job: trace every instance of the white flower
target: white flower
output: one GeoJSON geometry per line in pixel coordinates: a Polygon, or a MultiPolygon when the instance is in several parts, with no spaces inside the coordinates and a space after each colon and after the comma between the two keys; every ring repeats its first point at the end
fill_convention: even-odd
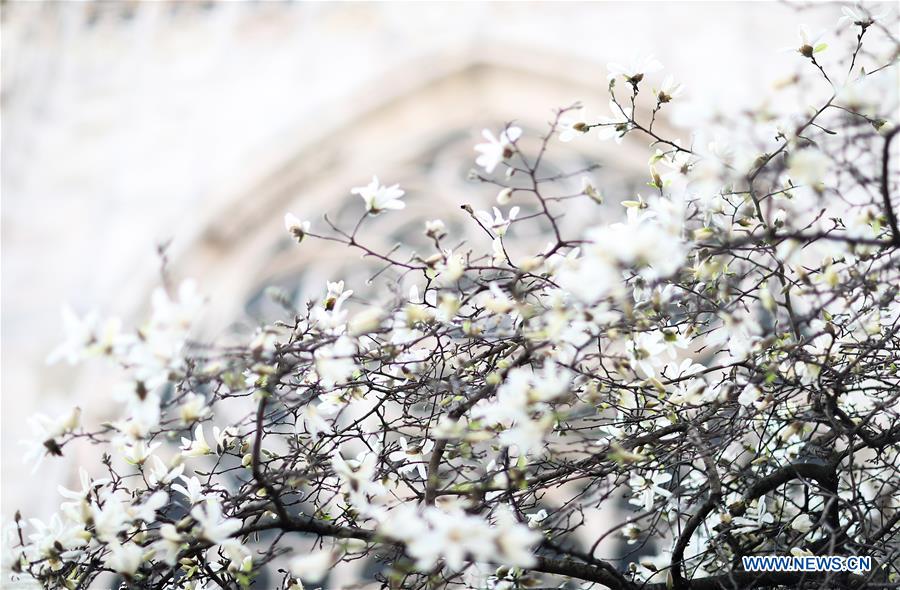
{"type": "Polygon", "coordinates": [[[62,310],[62,320],[65,333],[65,340],[49,355],[47,362],[51,364],[63,359],[72,364],[79,362],[84,357],[86,348],[91,344],[94,338],[94,332],[98,319],[96,312],[92,312],[80,319],[69,306],[64,306],[62,310]]]}
{"type": "Polygon", "coordinates": [[[82,500],[87,498],[95,488],[100,488],[111,481],[107,478],[93,480],[88,473],[83,467],[79,467],[79,478],[81,486],[81,490],[77,491],[67,489],[61,485],[56,487],[59,494],[65,498],[76,500],[82,500]]]}
{"type": "Polygon", "coordinates": [[[178,408],[179,416],[182,424],[187,425],[203,418],[210,413],[210,409],[206,406],[206,401],[204,397],[193,393],[189,393],[183,399],[178,408]]]}
{"type": "Polygon", "coordinates": [[[673,76],[669,75],[664,80],[659,89],[655,91],[658,103],[662,104],[667,103],[681,95],[684,89],[682,84],[675,81],[673,76]]]}
{"type": "Polygon", "coordinates": [[[317,551],[296,557],[290,560],[289,565],[290,570],[293,575],[309,583],[315,584],[322,581],[328,573],[341,558],[341,553],[334,549],[317,551]]]}
{"type": "Polygon", "coordinates": [[[218,427],[213,427],[213,438],[216,444],[215,449],[216,454],[220,455],[230,447],[233,440],[238,437],[238,430],[234,427],[227,427],[220,430],[218,427]]]}
{"type": "Polygon", "coordinates": [[[509,313],[515,306],[515,301],[502,291],[496,282],[491,282],[489,286],[489,291],[482,293],[481,301],[479,303],[492,313],[501,314],[509,313]]]}
{"type": "Polygon", "coordinates": [[[171,298],[169,294],[162,288],[155,289],[151,297],[152,311],[150,326],[154,331],[169,331],[183,337],[190,328],[205,303],[205,299],[198,291],[197,283],[191,279],[186,279],[179,285],[176,299],[171,298]]]}
{"type": "Polygon", "coordinates": [[[540,455],[544,450],[544,438],[554,429],[555,421],[551,415],[546,414],[535,420],[525,416],[521,417],[509,428],[503,431],[499,436],[499,440],[504,446],[514,448],[514,455],[540,455]]]}
{"type": "Polygon", "coordinates": [[[489,526],[482,518],[457,510],[448,514],[434,507],[425,510],[425,517],[429,525],[429,530],[408,542],[408,553],[417,560],[416,566],[424,570],[431,569],[442,558],[449,570],[458,571],[464,568],[467,555],[487,560],[495,555],[496,549],[489,526]]]}
{"type": "Polygon", "coordinates": [[[669,398],[669,402],[673,404],[679,405],[683,404],[693,406],[701,405],[711,401],[718,397],[718,390],[710,386],[702,379],[683,379],[677,383],[675,392],[669,398]]]}
{"type": "Polygon", "coordinates": [[[631,545],[637,543],[640,538],[642,532],[641,528],[633,523],[630,523],[624,527],[621,531],[623,535],[627,541],[627,544],[631,545]]]}
{"type": "Polygon", "coordinates": [[[609,100],[609,107],[611,116],[600,116],[596,125],[599,140],[615,139],[616,143],[621,143],[622,139],[631,129],[631,124],[628,117],[616,104],[613,100],[609,100]]]}
{"type": "Polygon", "coordinates": [[[631,359],[634,365],[641,370],[646,377],[651,378],[656,376],[657,372],[656,367],[665,362],[661,357],[662,353],[667,352],[669,349],[664,341],[664,337],[662,332],[658,330],[647,332],[640,332],[634,336],[630,353],[631,359]]]}
{"type": "Polygon", "coordinates": [[[203,424],[199,424],[195,427],[193,440],[182,437],[181,440],[182,444],[181,448],[183,457],[196,457],[210,454],[212,451],[205,438],[203,428],[203,424]]]}
{"type": "Polygon", "coordinates": [[[304,238],[309,231],[310,227],[310,221],[302,221],[291,213],[286,213],[284,217],[284,222],[285,228],[298,243],[302,242],[304,238]]]}
{"type": "Polygon", "coordinates": [[[184,540],[181,534],[178,533],[175,526],[168,523],[163,523],[159,530],[160,537],[153,545],[153,549],[158,557],[169,566],[174,566],[177,562],[177,558],[184,540]]]}
{"type": "Polygon", "coordinates": [[[30,550],[39,558],[45,558],[58,559],[58,557],[64,557],[71,551],[76,551],[87,544],[92,535],[86,531],[82,523],[72,522],[65,522],[55,513],[47,524],[38,519],[29,519],[29,523],[34,531],[28,535],[30,550]],[[61,547],[63,555],[59,555],[61,547]]]}
{"type": "Polygon", "coordinates": [[[405,193],[397,184],[386,186],[381,185],[376,175],[374,176],[372,182],[363,187],[356,187],[350,190],[352,194],[357,194],[362,197],[365,203],[367,211],[372,215],[376,215],[385,210],[399,210],[405,208],[406,204],[400,199],[405,193]]]}
{"type": "Polygon", "coordinates": [[[645,75],[662,69],[663,65],[650,54],[645,56],[635,56],[628,62],[624,64],[614,63],[607,64],[608,74],[608,79],[612,79],[620,75],[625,78],[628,82],[635,84],[639,83],[645,75]]]}
{"type": "Polygon", "coordinates": [[[216,499],[210,498],[206,500],[205,504],[194,507],[191,512],[191,516],[196,520],[200,528],[200,535],[209,542],[216,545],[222,543],[241,528],[241,521],[233,518],[224,518],[219,502],[216,499]]]}
{"type": "Polygon", "coordinates": [[[397,470],[399,473],[408,473],[409,471],[416,470],[421,478],[427,478],[425,455],[431,451],[434,446],[434,442],[430,440],[426,440],[421,446],[409,446],[405,437],[401,437],[398,442],[400,446],[400,450],[390,453],[389,458],[392,461],[401,463],[397,470]]]}
{"type": "Polygon", "coordinates": [[[535,562],[531,548],[542,538],[539,533],[518,522],[509,509],[501,508],[496,513],[496,525],[492,527],[489,522],[480,516],[468,514],[458,507],[447,511],[432,507],[426,508],[421,514],[411,507],[401,507],[390,512],[379,527],[379,532],[385,536],[406,543],[408,555],[416,559],[416,567],[422,570],[433,569],[441,560],[451,571],[461,571],[468,560],[485,563],[495,562],[518,567],[531,567],[535,562]]]}
{"type": "Polygon", "coordinates": [[[621,267],[640,268],[640,273],[647,281],[670,276],[676,272],[685,261],[688,251],[687,246],[677,234],[665,230],[657,223],[645,221],[636,223],[618,224],[587,230],[586,235],[590,245],[584,247],[587,257],[595,260],[612,262],[621,267]]]}
{"type": "Polygon", "coordinates": [[[759,388],[752,384],[747,384],[738,397],[739,404],[743,406],[749,406],[753,405],[758,407],[761,402],[763,395],[759,388]]]}
{"type": "Polygon", "coordinates": [[[122,575],[133,576],[140,567],[143,561],[144,550],[139,546],[130,542],[122,546],[118,541],[111,541],[106,545],[110,552],[105,561],[106,566],[122,575]]]}
{"type": "Polygon", "coordinates": [[[327,384],[342,384],[349,380],[357,368],[354,358],[357,351],[354,343],[348,336],[340,336],[333,344],[319,348],[314,352],[316,371],[321,379],[327,384]]]}
{"type": "Polygon", "coordinates": [[[76,429],[80,424],[81,408],[75,407],[69,413],[60,415],[56,418],[51,418],[43,414],[37,414],[27,420],[32,430],[32,438],[20,441],[21,445],[25,447],[22,457],[23,463],[32,465],[32,473],[36,472],[47,454],[62,456],[62,451],[55,439],[76,429]]]}
{"type": "Polygon", "coordinates": [[[864,29],[869,27],[875,22],[884,18],[889,12],[888,7],[877,14],[872,14],[858,2],[853,7],[843,6],[842,9],[843,16],[838,20],[838,26],[841,27],[850,24],[862,27],[864,29]]]}
{"type": "Polygon", "coordinates": [[[127,414],[125,419],[114,422],[113,426],[126,437],[134,440],[145,439],[159,426],[161,417],[161,397],[155,392],[146,394],[141,398],[135,397],[129,400],[127,414]]]}
{"type": "Polygon", "coordinates": [[[90,312],[82,318],[78,317],[70,307],[66,306],[62,310],[62,320],[65,333],[65,340],[47,358],[48,364],[53,364],[61,360],[65,360],[70,364],[75,364],[87,357],[98,354],[109,354],[114,351],[120,340],[121,321],[116,318],[110,318],[101,324],[97,312],[90,312]]]}
{"type": "Polygon", "coordinates": [[[499,163],[512,156],[513,151],[511,146],[521,136],[522,130],[518,127],[511,126],[501,132],[499,139],[495,137],[490,130],[484,129],[482,133],[487,142],[475,145],[475,150],[480,154],[476,159],[476,164],[484,168],[487,173],[492,173],[499,163]]]}
{"type": "Polygon", "coordinates": [[[81,411],[80,407],[74,407],[69,412],[52,419],[42,414],[38,414],[29,420],[33,428],[33,431],[40,433],[40,436],[50,439],[58,437],[73,431],[78,427],[80,423],[81,411]]]}
{"type": "Polygon", "coordinates": [[[439,321],[445,323],[451,323],[456,316],[461,306],[461,303],[458,297],[449,293],[442,293],[439,299],[438,306],[434,317],[439,321]]]}
{"type": "Polygon", "coordinates": [[[821,52],[827,49],[827,45],[819,42],[824,33],[820,33],[814,36],[811,33],[808,27],[804,25],[799,25],[798,29],[799,47],[794,48],[798,53],[807,58],[813,58],[814,54],[821,52]]]}
{"type": "Polygon", "coordinates": [[[532,376],[532,387],[529,397],[531,401],[550,401],[568,392],[571,386],[573,376],[572,372],[551,362],[546,362],[541,372],[535,372],[532,376]]]}
{"type": "Polygon", "coordinates": [[[466,261],[463,254],[455,253],[451,250],[445,250],[443,253],[443,258],[442,262],[438,264],[436,270],[439,271],[438,277],[444,284],[453,283],[462,277],[466,269],[466,261]]]}
{"type": "Polygon", "coordinates": [[[641,506],[647,511],[652,510],[658,496],[666,498],[671,497],[672,493],[661,486],[672,479],[672,473],[656,472],[652,472],[645,476],[635,473],[630,476],[628,484],[631,488],[634,495],[629,501],[633,505],[641,506]]]}
{"type": "Polygon", "coordinates": [[[343,459],[338,448],[332,458],[332,468],[341,480],[343,492],[351,496],[352,500],[358,504],[365,504],[365,496],[382,494],[385,488],[374,479],[377,470],[378,458],[374,452],[363,452],[355,459],[343,459]]]}
{"type": "Polygon", "coordinates": [[[323,306],[326,310],[331,311],[340,308],[344,302],[353,294],[353,290],[345,290],[344,281],[339,281],[337,282],[326,282],[327,293],[323,301],[323,306]]]}
{"type": "MultiPolygon", "coordinates": [[[[495,542],[499,550],[498,560],[505,565],[527,568],[534,565],[536,561],[531,548],[542,539],[542,535],[518,522],[510,509],[503,508],[498,511],[496,518],[496,525],[494,529],[495,542]]],[[[532,521],[529,517],[529,526],[532,521]]]]}
{"type": "Polygon", "coordinates": [[[252,559],[252,554],[249,548],[245,546],[237,539],[230,538],[223,541],[220,545],[225,555],[230,561],[227,569],[232,572],[251,572],[253,564],[252,559]]]}
{"type": "Polygon", "coordinates": [[[142,465],[162,443],[159,442],[148,444],[143,440],[130,441],[121,437],[116,440],[114,445],[117,449],[124,460],[131,465],[142,465]]]}
{"type": "Polygon", "coordinates": [[[131,506],[125,504],[112,493],[108,492],[101,495],[102,504],[91,504],[91,518],[93,522],[96,536],[103,541],[114,541],[118,534],[128,529],[131,518],[127,509],[131,506]]]}
{"type": "Polygon", "coordinates": [[[171,488],[181,493],[187,498],[192,505],[198,503],[207,497],[202,491],[202,485],[198,477],[181,475],[180,478],[184,484],[173,484],[171,488]]]}
{"type": "Polygon", "coordinates": [[[476,217],[487,227],[491,229],[499,237],[503,237],[506,233],[510,225],[518,215],[520,208],[517,206],[510,208],[508,219],[504,219],[501,211],[496,207],[492,208],[494,214],[493,218],[488,212],[480,210],[475,212],[476,217]]]}
{"type": "Polygon", "coordinates": [[[547,518],[548,514],[546,509],[540,509],[539,511],[526,515],[528,520],[528,526],[531,528],[538,528],[543,521],[547,518]]]}
{"type": "Polygon", "coordinates": [[[150,495],[143,503],[129,507],[127,511],[132,520],[139,520],[150,524],[156,520],[156,513],[164,506],[168,503],[169,495],[163,491],[158,491],[150,495]]]}
{"type": "Polygon", "coordinates": [[[734,527],[732,533],[748,533],[753,532],[767,525],[774,523],[774,517],[767,509],[765,498],[759,498],[747,511],[745,516],[735,517],[732,522],[734,527]]]}
{"type": "Polygon", "coordinates": [[[373,306],[353,316],[350,320],[347,325],[348,334],[352,336],[358,336],[377,331],[385,314],[384,310],[377,306],[373,306]]]}
{"type": "Polygon", "coordinates": [[[305,431],[313,440],[317,440],[320,434],[325,433],[330,433],[333,431],[331,423],[324,418],[321,407],[311,403],[305,406],[300,412],[295,427],[295,432],[300,435],[305,431]]]}
{"type": "Polygon", "coordinates": [[[443,221],[439,219],[425,221],[426,226],[425,235],[434,239],[439,240],[447,235],[446,227],[443,221]]]}
{"type": "Polygon", "coordinates": [[[569,142],[578,137],[585,134],[588,130],[587,124],[582,117],[576,117],[564,116],[559,119],[558,132],[559,140],[565,143],[569,142]]]}
{"type": "Polygon", "coordinates": [[[182,475],[185,465],[180,462],[180,457],[177,464],[170,468],[166,463],[154,454],[152,457],[153,464],[147,473],[147,477],[148,483],[152,486],[159,484],[168,484],[174,481],[182,475]]]}
{"type": "Polygon", "coordinates": [[[818,149],[810,148],[792,151],[788,159],[788,166],[787,173],[793,181],[812,186],[819,185],[823,180],[828,172],[831,165],[830,159],[818,149]]]}

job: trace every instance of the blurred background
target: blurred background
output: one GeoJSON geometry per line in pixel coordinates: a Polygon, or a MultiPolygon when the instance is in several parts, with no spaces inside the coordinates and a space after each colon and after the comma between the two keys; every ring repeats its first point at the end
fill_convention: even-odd
{"type": "MultiPolygon", "coordinates": [[[[668,72],[686,85],[686,101],[735,112],[743,105],[756,104],[799,63],[779,50],[796,44],[798,23],[833,28],[841,9],[834,3],[800,14],[795,6],[770,3],[405,3],[7,2],[2,5],[2,518],[7,522],[19,507],[29,516],[45,515],[58,504],[57,483],[71,484],[79,462],[94,464],[96,456],[47,460],[36,475],[21,462],[19,440],[29,435],[26,418],[38,410],[55,416],[77,403],[85,409],[85,422],[103,420],[110,396],[108,372],[90,367],[46,366],[46,355],[62,338],[60,306],[121,316],[127,325],[139,322],[151,289],[160,283],[159,247],[165,245],[171,275],[198,279],[211,304],[203,323],[209,336],[253,324],[273,313],[262,292],[273,284],[299,299],[320,293],[326,278],[336,278],[359,257],[341,248],[292,243],[281,225],[286,211],[320,224],[322,212],[360,214],[362,202],[348,190],[367,183],[374,173],[386,184],[399,183],[408,191],[406,213],[380,217],[367,232],[376,247],[420,236],[423,218],[443,218],[451,228],[465,222],[458,207],[464,202],[485,210],[496,192],[466,179],[482,127],[498,128],[513,119],[531,134],[543,130],[554,109],[581,100],[592,117],[607,113],[606,64],[650,52],[658,57],[668,72]]],[[[621,147],[587,136],[550,152],[551,166],[600,161],[599,183],[615,202],[634,194],[646,181],[647,141],[627,139],[621,147]]],[[[679,117],[661,123],[676,129],[679,117]]]]}

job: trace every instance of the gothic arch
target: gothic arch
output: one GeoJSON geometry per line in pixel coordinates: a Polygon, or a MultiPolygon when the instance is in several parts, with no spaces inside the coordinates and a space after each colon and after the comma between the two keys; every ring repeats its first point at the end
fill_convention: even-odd
{"type": "MultiPolygon", "coordinates": [[[[581,99],[588,103],[587,113],[597,115],[596,105],[606,104],[605,81],[595,62],[579,62],[560,56],[535,55],[522,48],[495,47],[478,52],[450,51],[417,59],[376,85],[359,91],[360,98],[338,103],[318,121],[285,132],[285,146],[275,146],[268,168],[242,187],[228,189],[228,197],[212,201],[225,204],[199,225],[197,234],[173,257],[177,275],[202,277],[205,290],[214,295],[207,325],[221,326],[242,315],[245,302],[252,299],[259,286],[301,274],[320,285],[357,256],[338,245],[319,243],[295,247],[282,228],[282,215],[289,210],[323,228],[322,212],[346,219],[363,211],[349,189],[367,183],[373,173],[389,183],[399,182],[407,191],[407,208],[403,214],[385,215],[369,220],[366,234],[374,247],[387,249],[400,234],[415,234],[419,231],[402,231],[426,218],[442,218],[448,223],[466,219],[458,206],[469,201],[476,209],[493,206],[494,190],[466,180],[467,170],[474,165],[473,146],[482,127],[496,128],[516,115],[516,123],[535,133],[544,131],[553,109],[581,99]]],[[[611,197],[615,202],[631,195],[616,191],[638,186],[647,173],[633,166],[646,153],[641,141],[625,141],[621,147],[589,136],[569,144],[554,144],[559,163],[602,162],[605,168],[597,173],[603,182],[617,186],[611,197]]],[[[595,207],[587,215],[600,214],[595,207]]]]}

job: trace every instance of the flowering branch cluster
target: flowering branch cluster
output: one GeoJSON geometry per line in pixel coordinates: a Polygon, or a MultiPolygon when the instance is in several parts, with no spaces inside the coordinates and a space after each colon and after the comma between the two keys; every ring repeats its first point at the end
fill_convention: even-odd
{"type": "Polygon", "coordinates": [[[116,576],[126,588],[240,588],[255,584],[294,589],[321,582],[342,563],[368,559],[373,577],[391,588],[466,587],[509,589],[568,583],[617,589],[895,586],[900,575],[900,376],[900,233],[894,208],[898,192],[889,101],[859,88],[895,76],[897,44],[888,27],[863,9],[848,10],[842,29],[856,31],[848,58],[822,62],[826,47],[802,33],[797,59],[808,61],[814,78],[798,77],[787,85],[812,97],[808,84],[826,83],[830,93],[810,112],[759,111],[727,124],[728,143],[663,137],[655,122],[683,91],[670,77],[647,95],[648,75],[663,67],[652,58],[609,68],[610,116],[591,119],[577,105],[558,111],[546,133],[531,135],[510,124],[477,146],[478,180],[499,190],[493,213],[462,207],[485,240],[456,246],[442,220],[426,222],[429,251],[375,251],[364,244],[366,221],[404,209],[405,192],[378,180],[354,190],[365,206],[352,231],[329,221],[322,231],[288,213],[284,225],[296,243],[317,239],[339,242],[380,263],[381,274],[412,289],[376,304],[354,298],[343,281],[330,283],[320,297],[237,346],[192,341],[191,325],[204,301],[192,283],[154,294],[149,322],[137,329],[66,313],[67,340],[53,358],[74,363],[100,356],[121,368],[120,417],[99,426],[82,425],[79,413],[36,419],[30,459],[66,454],[75,444],[102,447],[103,474],[86,465],[79,490],[60,490],[66,501],[48,522],[18,517],[9,527],[4,576],[36,581],[47,588],[85,588],[116,576]],[[560,221],[574,199],[593,203],[600,218],[609,211],[588,169],[549,173],[544,157],[556,142],[596,136],[618,140],[634,136],[650,142],[649,195],[625,195],[623,218],[569,235],[560,221]],[[877,567],[854,574],[752,574],[741,569],[741,556],[772,554],[870,555],[877,567]],[[517,255],[514,236],[530,227],[548,238],[547,246],[517,255]],[[876,34],[887,40],[888,56],[866,49],[862,40],[876,34]],[[646,557],[626,566],[619,561],[637,548],[646,557]]]}

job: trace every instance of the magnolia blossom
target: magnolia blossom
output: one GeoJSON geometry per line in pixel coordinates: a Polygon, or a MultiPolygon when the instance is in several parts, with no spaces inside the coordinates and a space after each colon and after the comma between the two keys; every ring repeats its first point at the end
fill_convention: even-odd
{"type": "Polygon", "coordinates": [[[101,323],[97,312],[90,312],[80,319],[69,306],[64,306],[62,310],[62,321],[66,339],[47,358],[48,364],[53,364],[61,360],[65,360],[70,364],[75,364],[90,356],[101,354],[109,354],[114,351],[119,341],[122,324],[118,318],[111,318],[101,323]]]}
{"type": "Polygon", "coordinates": [[[182,474],[178,478],[184,483],[180,484],[173,484],[171,489],[178,491],[186,497],[190,504],[197,504],[206,498],[206,494],[203,493],[202,489],[202,485],[200,481],[197,477],[189,477],[182,474]]]}
{"type": "Polygon", "coordinates": [[[800,183],[814,186],[820,184],[823,180],[828,172],[831,165],[830,159],[820,151],[812,148],[807,149],[802,149],[792,152],[788,160],[788,168],[787,172],[791,179],[800,183]]]}
{"type": "Polygon", "coordinates": [[[323,301],[323,309],[330,311],[339,309],[346,300],[354,293],[351,289],[346,291],[344,281],[338,281],[334,282],[326,282],[327,293],[323,301]]]}
{"type": "Polygon", "coordinates": [[[841,8],[843,15],[838,21],[838,26],[841,27],[851,24],[858,26],[864,29],[885,18],[889,13],[889,9],[885,8],[876,14],[872,14],[868,9],[869,7],[857,2],[853,7],[847,6],[842,6],[841,8]]]}
{"type": "Polygon", "coordinates": [[[426,440],[421,446],[410,446],[405,437],[401,437],[398,442],[400,450],[392,452],[389,456],[389,460],[400,463],[397,469],[399,473],[407,473],[415,469],[421,478],[427,478],[426,462],[425,455],[429,453],[434,446],[434,442],[430,440],[426,440]]]}
{"type": "Polygon", "coordinates": [[[37,470],[46,454],[62,455],[56,439],[77,429],[80,423],[81,411],[80,407],[75,407],[70,412],[51,418],[43,414],[36,414],[28,420],[32,430],[32,439],[20,443],[28,448],[23,456],[23,463],[33,463],[33,470],[37,470]]]}
{"type": "Polygon", "coordinates": [[[154,455],[150,457],[153,463],[147,474],[147,478],[150,485],[165,484],[171,483],[180,477],[184,471],[185,465],[180,461],[171,467],[158,457],[154,455]]]}
{"type": "Polygon", "coordinates": [[[499,163],[512,156],[513,152],[512,147],[522,134],[521,127],[510,126],[503,130],[498,138],[488,129],[482,130],[482,135],[488,141],[476,145],[475,150],[480,154],[476,159],[476,164],[484,168],[487,173],[492,173],[499,163]]]}
{"type": "Polygon", "coordinates": [[[284,217],[284,224],[285,228],[298,243],[302,242],[304,238],[310,229],[310,221],[302,221],[291,213],[286,213],[284,217]]]}
{"type": "Polygon", "coordinates": [[[182,455],[186,457],[196,457],[211,454],[212,450],[205,437],[202,424],[198,424],[194,430],[194,438],[190,439],[182,437],[182,455]]]}
{"type": "Polygon", "coordinates": [[[569,142],[578,137],[585,134],[588,130],[588,125],[583,117],[575,117],[565,116],[560,118],[559,123],[558,134],[559,140],[565,143],[569,142]]]}
{"type": "Polygon", "coordinates": [[[179,407],[179,412],[182,423],[186,425],[197,421],[209,415],[210,411],[206,404],[205,397],[192,393],[188,393],[184,398],[179,407]]]}
{"type": "Polygon", "coordinates": [[[426,221],[426,227],[425,234],[430,237],[439,240],[447,235],[446,227],[443,221],[439,219],[426,221]]]}
{"type": "Polygon", "coordinates": [[[200,530],[199,535],[212,544],[221,544],[241,528],[241,521],[234,518],[225,518],[218,500],[210,498],[204,503],[193,508],[191,515],[196,521],[200,530]]]}
{"type": "Polygon", "coordinates": [[[140,567],[143,561],[144,550],[138,545],[131,543],[127,543],[123,545],[115,541],[108,543],[109,554],[105,563],[111,569],[121,574],[128,576],[133,576],[140,567]]]}
{"type": "Polygon", "coordinates": [[[385,315],[385,311],[381,307],[373,306],[353,316],[347,324],[348,334],[352,336],[358,336],[377,331],[381,324],[381,321],[385,315]]]}
{"type": "Polygon", "coordinates": [[[452,250],[447,250],[443,252],[442,260],[437,264],[436,269],[438,272],[436,278],[445,283],[451,283],[455,282],[461,278],[465,272],[466,264],[465,258],[459,253],[452,250]]]}
{"type": "Polygon", "coordinates": [[[297,434],[306,433],[315,440],[323,433],[329,433],[333,431],[331,422],[327,419],[323,415],[328,408],[325,404],[307,404],[301,411],[295,426],[295,431],[297,434]]]}
{"type": "Polygon", "coordinates": [[[540,373],[522,369],[512,370],[498,390],[494,401],[478,405],[473,412],[474,417],[485,421],[486,424],[505,427],[498,440],[508,447],[514,447],[518,454],[527,455],[541,452],[544,439],[554,428],[556,419],[545,411],[544,403],[557,398],[567,391],[572,379],[571,372],[548,364],[540,373]]]}
{"type": "Polygon", "coordinates": [[[64,557],[71,552],[76,552],[87,544],[91,538],[91,534],[87,532],[83,523],[62,518],[59,514],[54,514],[47,523],[37,519],[28,519],[33,531],[28,536],[30,546],[26,548],[27,552],[39,559],[50,559],[59,564],[59,559],[64,557]]]}
{"type": "Polygon", "coordinates": [[[661,104],[668,103],[682,94],[684,90],[684,88],[682,84],[675,81],[673,76],[669,75],[664,80],[658,90],[655,90],[657,101],[661,104]]]}
{"type": "Polygon", "coordinates": [[[499,237],[503,237],[506,233],[510,225],[518,215],[520,208],[516,206],[510,209],[508,218],[505,220],[501,212],[497,207],[493,207],[493,218],[487,211],[476,211],[475,215],[483,224],[489,228],[499,237]]]}
{"type": "Polygon", "coordinates": [[[318,349],[315,354],[316,364],[316,370],[319,376],[325,383],[334,384],[345,383],[353,374],[357,367],[354,358],[357,351],[353,342],[348,336],[341,336],[333,344],[318,349]]]}
{"type": "Polygon", "coordinates": [[[307,582],[315,584],[321,582],[330,571],[341,556],[341,552],[334,550],[322,550],[295,557],[289,562],[289,567],[293,575],[307,582]]]}
{"type": "Polygon", "coordinates": [[[351,193],[359,195],[364,200],[367,212],[372,215],[376,215],[386,210],[399,210],[405,208],[406,203],[400,200],[405,193],[397,184],[389,186],[381,185],[377,176],[373,176],[372,180],[367,186],[351,188],[351,193]]]}
{"type": "Polygon", "coordinates": [[[421,515],[407,510],[395,511],[381,527],[382,532],[389,537],[405,541],[408,553],[415,559],[417,567],[428,571],[441,561],[450,570],[458,571],[464,567],[467,557],[488,563],[498,561],[515,566],[527,567],[535,562],[531,549],[540,538],[540,534],[515,520],[511,513],[505,510],[498,511],[496,526],[479,516],[467,514],[458,509],[447,512],[432,507],[426,509],[421,515]]]}
{"type": "Polygon", "coordinates": [[[799,46],[794,49],[803,56],[807,58],[813,58],[815,53],[819,53],[827,49],[827,45],[823,43],[819,43],[820,39],[823,37],[824,33],[820,33],[813,35],[808,27],[801,24],[798,28],[799,46]]]}
{"type": "Polygon", "coordinates": [[[592,126],[597,128],[597,132],[598,138],[602,140],[615,139],[616,143],[621,143],[622,139],[632,129],[632,124],[628,117],[614,101],[610,99],[609,104],[610,116],[602,116],[598,118],[597,123],[592,126]]]}
{"type": "Polygon", "coordinates": [[[635,84],[639,83],[643,78],[645,74],[651,73],[662,69],[662,64],[651,55],[635,56],[630,61],[623,64],[615,63],[610,63],[607,65],[608,73],[608,79],[612,79],[620,75],[629,82],[635,84]]]}
{"type": "Polygon", "coordinates": [[[371,452],[363,452],[354,459],[344,459],[338,451],[332,456],[332,466],[341,481],[343,491],[351,497],[352,501],[358,505],[366,505],[365,497],[369,495],[377,495],[383,493],[384,489],[381,483],[375,480],[378,463],[377,455],[371,452]]]}
{"type": "Polygon", "coordinates": [[[628,502],[642,507],[646,511],[652,510],[657,497],[667,498],[671,497],[672,493],[662,486],[672,480],[672,473],[666,473],[654,472],[645,475],[641,475],[636,473],[631,476],[628,483],[634,494],[628,502]]]}
{"type": "Polygon", "coordinates": [[[174,566],[177,562],[177,558],[185,540],[184,536],[179,533],[174,525],[166,523],[159,528],[159,538],[153,545],[153,549],[160,558],[170,566],[174,566]]]}

